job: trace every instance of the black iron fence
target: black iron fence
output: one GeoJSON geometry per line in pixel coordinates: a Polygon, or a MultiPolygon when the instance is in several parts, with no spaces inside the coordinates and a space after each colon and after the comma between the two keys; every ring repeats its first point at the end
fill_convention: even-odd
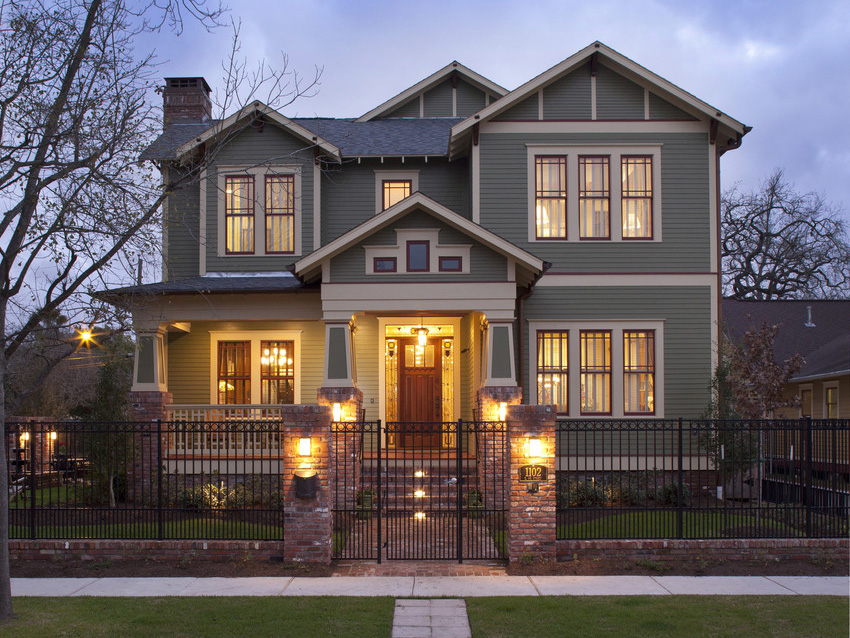
{"type": "Polygon", "coordinates": [[[557,538],[562,539],[664,539],[773,538],[830,538],[847,536],[850,507],[850,421],[846,420],[566,420],[558,422],[557,497],[557,538]]]}
{"type": "Polygon", "coordinates": [[[67,422],[7,423],[10,539],[167,539],[282,540],[284,531],[283,490],[282,421],[191,422],[67,422]]]}

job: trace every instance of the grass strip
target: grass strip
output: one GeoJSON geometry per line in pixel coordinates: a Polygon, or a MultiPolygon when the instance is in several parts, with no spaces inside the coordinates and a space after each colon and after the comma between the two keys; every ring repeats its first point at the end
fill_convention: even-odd
{"type": "Polygon", "coordinates": [[[847,638],[850,626],[847,598],[841,597],[778,596],[636,596],[632,597],[503,597],[466,599],[473,636],[477,638],[538,638],[542,636],[577,637],[595,636],[612,637],[692,638],[696,636],[765,638],[847,638]]]}
{"type": "Polygon", "coordinates": [[[54,636],[91,638],[120,636],[124,638],[163,636],[178,638],[193,636],[266,637],[295,636],[344,636],[348,638],[390,637],[394,605],[393,598],[321,597],[288,598],[280,597],[82,598],[14,598],[15,621],[0,627],[0,635],[20,638],[54,636]]]}

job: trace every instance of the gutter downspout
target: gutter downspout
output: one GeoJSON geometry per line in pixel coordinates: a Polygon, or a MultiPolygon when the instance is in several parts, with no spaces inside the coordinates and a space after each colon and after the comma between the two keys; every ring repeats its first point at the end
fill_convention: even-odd
{"type": "Polygon", "coordinates": [[[531,282],[517,298],[516,303],[516,311],[518,328],[517,333],[518,344],[517,351],[518,362],[517,369],[517,383],[520,388],[524,388],[524,363],[525,359],[524,346],[525,341],[524,336],[524,302],[532,293],[535,285],[547,270],[552,266],[551,262],[543,262],[543,268],[534,278],[531,282]]]}

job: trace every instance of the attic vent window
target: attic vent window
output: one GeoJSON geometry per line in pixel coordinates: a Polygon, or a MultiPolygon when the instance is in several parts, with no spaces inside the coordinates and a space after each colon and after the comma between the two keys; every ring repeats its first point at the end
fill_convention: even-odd
{"type": "Polygon", "coordinates": [[[803,327],[812,328],[816,327],[812,320],[812,308],[811,306],[807,306],[807,320],[803,327]]]}

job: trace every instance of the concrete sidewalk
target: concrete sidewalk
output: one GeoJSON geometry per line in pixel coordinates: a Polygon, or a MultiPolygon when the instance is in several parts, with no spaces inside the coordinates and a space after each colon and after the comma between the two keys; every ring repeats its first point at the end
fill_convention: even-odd
{"type": "Polygon", "coordinates": [[[514,596],[744,595],[807,595],[850,596],[850,577],[801,577],[787,576],[755,577],[617,576],[471,576],[451,577],[429,576],[407,576],[403,577],[344,577],[322,578],[300,577],[202,578],[187,577],[103,578],[12,578],[12,596],[62,597],[69,596],[131,597],[182,596],[390,596],[396,598],[411,598],[514,596]]]}

